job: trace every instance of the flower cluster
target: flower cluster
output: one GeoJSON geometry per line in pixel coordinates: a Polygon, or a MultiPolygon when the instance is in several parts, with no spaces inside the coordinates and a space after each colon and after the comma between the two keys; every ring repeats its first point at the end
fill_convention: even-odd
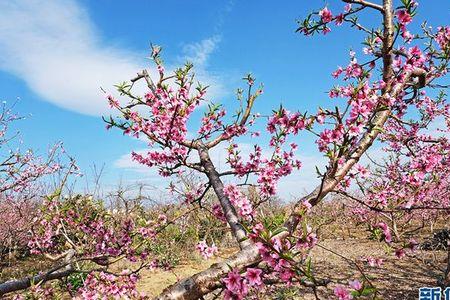
{"type": "Polygon", "coordinates": [[[247,196],[243,194],[235,184],[229,184],[224,187],[224,192],[233,205],[233,206],[237,208],[241,216],[247,219],[251,219],[254,213],[252,205],[250,201],[247,196]]]}
{"type": "Polygon", "coordinates": [[[208,246],[207,242],[203,240],[198,243],[196,247],[199,252],[204,259],[208,259],[214,256],[218,252],[218,248],[216,247],[215,243],[212,243],[211,246],[208,246]]]}
{"type": "Polygon", "coordinates": [[[283,258],[283,254],[288,253],[292,250],[292,245],[289,240],[282,240],[278,238],[274,237],[268,241],[262,242],[257,242],[257,246],[262,259],[268,264],[272,270],[271,275],[282,280],[282,281],[286,283],[290,283],[295,276],[294,267],[288,259],[283,258]]]}
{"type": "Polygon", "coordinates": [[[441,50],[445,53],[449,53],[450,49],[450,26],[446,26],[444,27],[439,27],[438,26],[436,35],[435,40],[438,44],[441,50]]]}
{"type": "Polygon", "coordinates": [[[138,277],[136,274],[129,274],[129,270],[124,270],[121,274],[117,275],[103,272],[99,272],[98,274],[93,273],[89,273],[85,279],[83,287],[78,290],[78,295],[74,298],[77,299],[90,300],[107,298],[122,299],[148,299],[148,297],[138,292],[136,288],[138,277]]]}
{"type": "Polygon", "coordinates": [[[236,300],[237,299],[242,299],[249,294],[249,291],[253,288],[257,288],[263,284],[262,279],[262,270],[254,268],[247,268],[245,274],[241,275],[238,270],[234,270],[228,273],[226,277],[222,280],[225,285],[226,289],[224,295],[224,299],[236,300]]]}
{"type": "Polygon", "coordinates": [[[307,249],[311,249],[317,244],[318,240],[317,236],[316,235],[312,230],[311,226],[307,225],[304,227],[306,228],[301,230],[301,238],[299,238],[296,244],[296,247],[301,250],[307,249]]]}
{"type": "Polygon", "coordinates": [[[217,203],[212,206],[212,212],[215,217],[219,220],[223,222],[226,222],[226,218],[225,217],[222,209],[220,205],[220,204],[217,203]]]}
{"type": "MultiPolygon", "coordinates": [[[[168,85],[164,83],[165,72],[159,60],[156,59],[160,80],[157,84],[150,86],[150,90],[142,97],[136,97],[127,105],[121,106],[120,102],[108,94],[107,98],[112,107],[120,111],[123,116],[124,120],[110,118],[108,122],[108,128],[114,126],[122,129],[124,133],[138,137],[142,135],[148,138],[149,144],[158,149],[144,153],[132,153],[133,160],[150,167],[156,166],[160,167],[160,174],[164,176],[171,175],[171,168],[181,160],[186,160],[188,151],[187,142],[187,123],[191,115],[200,104],[205,93],[205,89],[198,86],[196,92],[193,91],[192,82],[188,79],[192,66],[188,64],[176,71],[175,80],[176,84],[168,85]],[[150,113],[150,117],[146,116],[136,107],[145,105],[150,113]]],[[[204,120],[204,125],[201,130],[202,134],[209,134],[208,126],[212,129],[220,127],[219,118],[226,113],[221,110],[218,115],[211,113],[208,118],[204,120]],[[212,121],[216,121],[215,125],[211,125],[212,121]]],[[[131,95],[130,86],[126,85],[117,87],[122,94],[131,95]]],[[[149,75],[145,73],[146,79],[151,80],[149,75]]]]}
{"type": "Polygon", "coordinates": [[[358,280],[352,280],[354,281],[349,281],[348,286],[348,287],[341,285],[339,285],[334,288],[334,295],[340,300],[349,300],[354,298],[353,295],[357,296],[362,292],[364,288],[362,283],[358,280]],[[353,290],[353,292],[350,291],[353,290]]]}
{"type": "Polygon", "coordinates": [[[157,228],[165,223],[159,221],[148,221],[142,218],[134,220],[118,213],[113,215],[103,208],[101,203],[95,201],[90,197],[77,196],[77,197],[60,200],[56,198],[46,200],[35,220],[31,238],[27,244],[33,253],[46,254],[61,254],[74,245],[77,245],[78,254],[88,258],[101,265],[109,265],[109,258],[116,257],[122,255],[132,262],[148,258],[148,253],[145,249],[146,241],[152,241],[155,237],[157,228]]]}

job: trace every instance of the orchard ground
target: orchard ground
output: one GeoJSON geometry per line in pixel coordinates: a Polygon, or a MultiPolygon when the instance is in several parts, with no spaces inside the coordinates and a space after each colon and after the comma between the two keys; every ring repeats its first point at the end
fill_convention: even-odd
{"type": "MultiPolygon", "coordinates": [[[[446,251],[433,251],[417,250],[417,255],[411,255],[400,259],[391,254],[380,268],[373,268],[368,272],[368,276],[379,289],[382,299],[417,299],[419,287],[436,286],[436,278],[440,275],[438,269],[444,269],[446,264],[446,251]]],[[[345,284],[351,279],[358,277],[358,273],[348,267],[349,262],[331,252],[320,247],[324,247],[353,260],[357,260],[363,256],[383,256],[385,250],[380,243],[369,239],[359,238],[350,238],[346,239],[324,239],[313,252],[313,264],[319,278],[327,278],[345,284]]],[[[167,271],[157,270],[153,271],[145,270],[142,274],[142,279],[139,285],[139,290],[151,296],[157,296],[166,287],[178,280],[204,270],[212,264],[220,261],[236,251],[238,249],[223,249],[216,257],[206,260],[200,258],[187,260],[172,269],[167,271]]],[[[311,290],[306,289],[302,290],[286,287],[275,295],[274,299],[315,299],[311,290]]],[[[322,300],[333,298],[332,289],[318,289],[322,300]]]]}
{"type": "MultiPolygon", "coordinates": [[[[337,224],[326,224],[320,227],[324,237],[312,251],[311,255],[313,268],[317,278],[326,278],[335,283],[325,288],[317,288],[320,299],[333,299],[333,288],[338,283],[345,285],[350,280],[361,277],[355,262],[364,270],[365,276],[374,283],[378,290],[380,299],[417,299],[419,287],[435,286],[438,280],[446,266],[447,252],[440,250],[431,251],[418,249],[402,258],[397,258],[393,253],[389,253],[385,245],[364,234],[358,226],[357,222],[350,222],[341,216],[342,221],[337,224]],[[379,267],[371,267],[361,262],[361,258],[368,257],[383,257],[383,264],[379,267]]],[[[141,271],[141,279],[138,284],[138,291],[143,292],[148,296],[154,297],[160,294],[164,289],[182,279],[202,271],[214,264],[222,261],[238,251],[237,248],[232,247],[227,234],[223,234],[218,254],[208,259],[203,259],[197,252],[193,253],[180,246],[172,256],[173,263],[165,269],[145,269],[141,271]],[[173,259],[176,255],[177,259],[173,259]]],[[[32,260],[28,259],[15,261],[12,266],[4,268],[1,274],[1,279],[5,278],[18,277],[31,269],[40,270],[47,268],[43,260],[32,260]]],[[[311,289],[295,287],[290,287],[285,284],[280,284],[272,294],[270,299],[315,299],[311,289]]],[[[436,232],[442,228],[447,228],[448,224],[442,223],[424,231],[418,239],[420,244],[432,237],[432,231],[436,232]]],[[[127,263],[120,263],[117,268],[131,268],[136,267],[127,263]]],[[[170,261],[170,254],[165,253],[170,261]]],[[[213,297],[213,293],[206,298],[213,297]]]]}

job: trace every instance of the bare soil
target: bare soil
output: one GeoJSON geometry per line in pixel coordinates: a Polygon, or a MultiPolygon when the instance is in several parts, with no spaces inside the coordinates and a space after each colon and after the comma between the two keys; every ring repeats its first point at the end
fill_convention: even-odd
{"type": "MultiPolygon", "coordinates": [[[[353,239],[341,240],[332,239],[323,241],[314,250],[312,255],[314,272],[317,278],[328,278],[335,282],[347,284],[348,280],[361,279],[362,275],[351,261],[357,261],[364,256],[382,257],[386,259],[381,268],[373,268],[361,263],[358,265],[363,269],[364,273],[370,281],[378,290],[377,299],[418,299],[418,291],[420,287],[429,286],[436,286],[438,278],[442,275],[446,265],[446,253],[442,251],[426,251],[420,250],[401,259],[396,258],[393,254],[385,255],[386,251],[381,243],[369,240],[353,239]]],[[[181,264],[169,271],[156,270],[152,271],[146,270],[141,273],[142,277],[138,288],[150,296],[156,296],[166,287],[187,276],[192,275],[229,256],[236,250],[227,249],[217,257],[209,260],[195,259],[181,264]]],[[[315,299],[311,289],[306,288],[291,293],[287,296],[279,295],[273,299],[315,299]]],[[[326,288],[318,288],[319,299],[334,299],[332,292],[335,284],[331,284],[326,288]]]]}

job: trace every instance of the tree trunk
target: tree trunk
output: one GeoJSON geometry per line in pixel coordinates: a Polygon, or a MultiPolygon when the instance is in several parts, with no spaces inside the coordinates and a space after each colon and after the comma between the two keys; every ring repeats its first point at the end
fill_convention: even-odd
{"type": "Polygon", "coordinates": [[[251,244],[251,240],[248,239],[246,232],[240,221],[238,216],[236,210],[224,192],[224,185],[215,167],[210,158],[208,150],[204,145],[200,145],[198,149],[201,164],[204,168],[209,181],[215,192],[221,205],[223,211],[226,219],[231,228],[231,230],[241,249],[242,249],[251,244]]]}

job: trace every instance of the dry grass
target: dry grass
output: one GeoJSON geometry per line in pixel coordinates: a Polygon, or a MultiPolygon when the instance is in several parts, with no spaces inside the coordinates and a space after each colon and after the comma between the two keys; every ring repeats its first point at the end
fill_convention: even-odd
{"type": "MultiPolygon", "coordinates": [[[[382,244],[377,242],[366,240],[334,240],[327,240],[320,243],[325,247],[350,259],[355,260],[363,256],[370,256],[386,258],[381,268],[373,268],[362,265],[364,272],[372,283],[376,286],[379,291],[381,299],[418,299],[418,288],[425,286],[436,286],[437,282],[437,278],[443,274],[439,269],[444,270],[446,262],[446,253],[443,251],[424,251],[418,250],[413,254],[403,258],[399,259],[392,254],[386,255],[382,244]]],[[[313,254],[313,260],[315,264],[315,270],[318,276],[346,284],[349,279],[361,278],[362,276],[355,266],[330,251],[320,248],[316,248],[313,254]]],[[[326,295],[328,293],[321,291],[326,295]]]]}
{"type": "Polygon", "coordinates": [[[157,269],[152,271],[148,270],[141,271],[141,279],[138,286],[139,290],[145,292],[149,296],[156,296],[165,288],[183,278],[189,276],[206,269],[211,265],[220,261],[232,255],[238,249],[225,249],[220,251],[218,256],[215,257],[208,260],[204,260],[200,258],[189,260],[167,271],[157,269]]]}

